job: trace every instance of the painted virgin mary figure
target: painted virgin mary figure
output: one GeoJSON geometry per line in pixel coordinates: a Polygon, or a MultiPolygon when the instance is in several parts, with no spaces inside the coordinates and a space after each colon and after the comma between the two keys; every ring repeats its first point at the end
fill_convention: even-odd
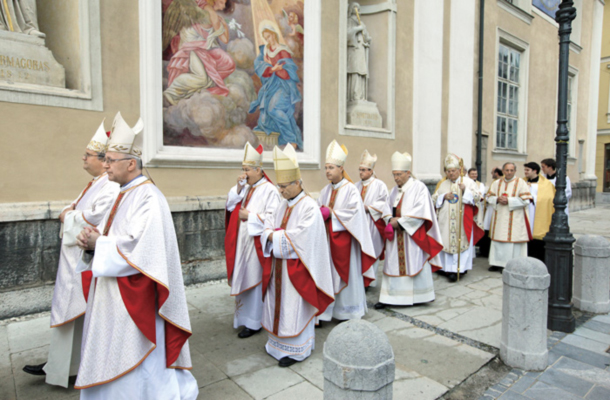
{"type": "Polygon", "coordinates": [[[290,143],[296,148],[303,149],[303,140],[301,131],[295,120],[295,105],[303,99],[297,85],[300,81],[297,72],[298,68],[292,58],[292,52],[289,47],[280,43],[277,28],[269,21],[263,20],[259,26],[259,31],[266,44],[259,46],[259,54],[254,62],[255,71],[262,83],[257,99],[251,103],[249,113],[255,112],[257,108],[261,111],[255,131],[264,131],[268,136],[273,132],[279,132],[278,145],[284,145],[290,143]]]}
{"type": "Polygon", "coordinates": [[[165,12],[163,20],[163,50],[170,46],[173,54],[167,67],[168,73],[168,87],[164,92],[164,97],[170,104],[175,105],[179,100],[189,98],[204,88],[213,94],[227,96],[230,92],[223,80],[234,72],[236,66],[234,61],[228,53],[219,46],[218,41],[227,43],[229,39],[229,28],[223,18],[216,13],[231,7],[231,0],[173,0],[165,12]]]}

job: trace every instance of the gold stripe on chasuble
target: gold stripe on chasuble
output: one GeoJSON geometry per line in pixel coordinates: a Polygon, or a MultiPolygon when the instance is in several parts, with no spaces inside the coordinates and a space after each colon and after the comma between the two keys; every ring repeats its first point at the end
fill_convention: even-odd
{"type": "MultiPolygon", "coordinates": [[[[278,336],[279,329],[280,313],[281,308],[282,282],[282,265],[283,259],[275,258],[274,269],[275,297],[275,307],[274,318],[273,331],[274,335],[278,336]]],[[[281,224],[280,229],[285,230],[289,219],[293,209],[293,207],[288,207],[285,211],[281,224]]]]}
{"type": "MultiPolygon", "coordinates": [[[[398,250],[399,272],[399,276],[407,276],[406,267],[405,247],[404,240],[404,231],[399,227],[397,228],[396,237],[398,250]]],[[[401,212],[402,202],[404,197],[404,193],[403,193],[399,202],[396,208],[396,218],[401,218],[401,212]]]]}

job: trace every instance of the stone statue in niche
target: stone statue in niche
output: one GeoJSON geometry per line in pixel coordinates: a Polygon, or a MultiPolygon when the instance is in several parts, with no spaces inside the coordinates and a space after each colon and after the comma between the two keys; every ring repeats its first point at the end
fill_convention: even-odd
{"type": "Polygon", "coordinates": [[[42,38],[44,38],[45,34],[39,31],[36,7],[36,0],[2,0],[0,3],[0,29],[2,30],[26,34],[42,38]]]}
{"type": "Polygon", "coordinates": [[[45,40],[46,35],[39,30],[36,0],[0,0],[0,86],[7,89],[26,89],[34,92],[38,90],[35,86],[30,85],[47,86],[65,88],[65,68],[56,61],[51,51],[46,47],[45,40]]]}
{"type": "Polygon", "coordinates": [[[372,39],[365,25],[360,18],[360,4],[351,2],[348,13],[347,36],[347,124],[358,126],[378,128],[382,128],[382,119],[377,107],[376,103],[368,101],[369,59],[369,49],[372,39]]]}

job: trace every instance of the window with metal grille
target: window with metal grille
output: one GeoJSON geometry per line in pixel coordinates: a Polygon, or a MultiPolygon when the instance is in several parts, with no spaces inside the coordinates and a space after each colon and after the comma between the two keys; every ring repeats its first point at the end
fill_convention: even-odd
{"type": "Polygon", "coordinates": [[[518,146],[517,137],[520,123],[519,116],[520,72],[521,54],[522,53],[503,44],[499,44],[498,63],[498,77],[497,81],[498,87],[496,131],[496,148],[504,149],[517,150],[518,146]]]}

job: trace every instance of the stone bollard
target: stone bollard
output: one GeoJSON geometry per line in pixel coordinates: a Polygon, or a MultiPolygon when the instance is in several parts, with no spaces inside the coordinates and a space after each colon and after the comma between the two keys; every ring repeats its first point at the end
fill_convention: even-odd
{"type": "Polygon", "coordinates": [[[510,260],[503,272],[503,300],[502,333],[500,351],[500,358],[509,366],[525,370],[536,371],[544,370],[548,363],[547,334],[548,290],[550,283],[550,276],[544,263],[536,259],[528,257],[510,260]]]}
{"type": "Polygon", "coordinates": [[[575,249],[573,302],[575,307],[581,310],[596,313],[606,313],[610,312],[610,264],[610,244],[604,237],[595,235],[586,235],[576,240],[575,249]]]}
{"type": "Polygon", "coordinates": [[[393,393],[393,384],[395,373],[395,362],[392,348],[385,333],[373,324],[363,320],[351,320],[340,324],[331,331],[324,345],[324,365],[323,369],[324,379],[324,399],[337,400],[392,399],[393,393]]]}

